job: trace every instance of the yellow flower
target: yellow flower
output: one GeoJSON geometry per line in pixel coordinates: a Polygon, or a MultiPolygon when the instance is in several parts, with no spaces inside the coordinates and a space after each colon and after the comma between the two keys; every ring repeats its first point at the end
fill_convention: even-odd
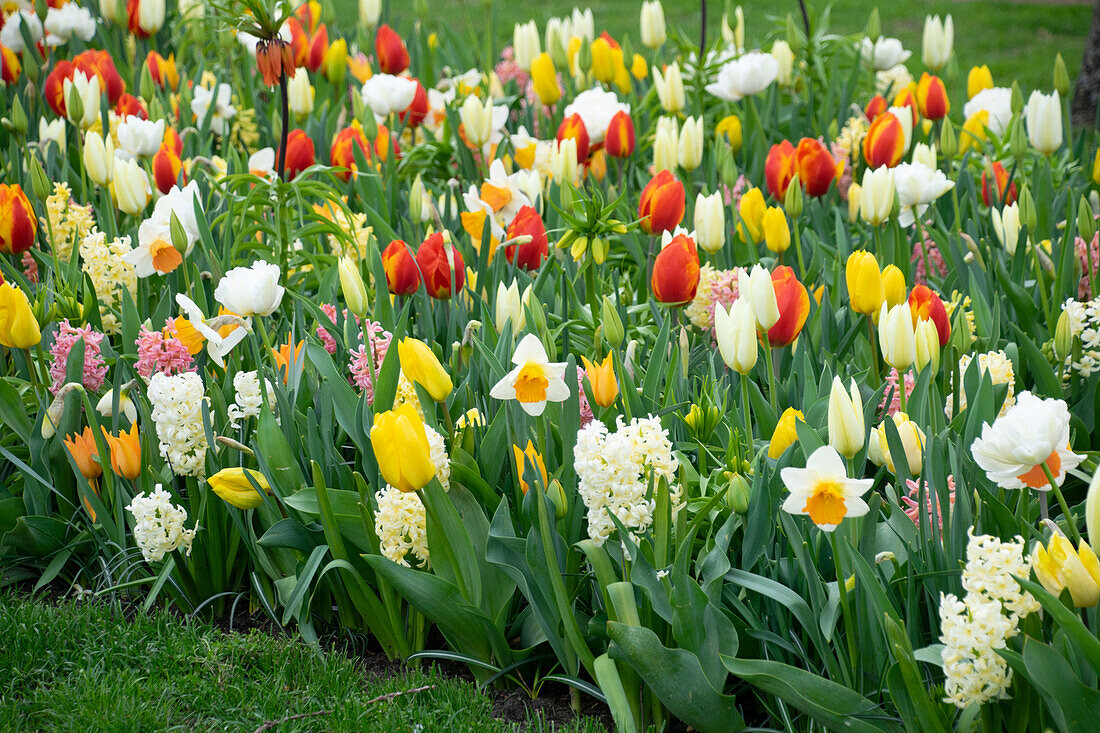
{"type": "Polygon", "coordinates": [[[980,149],[988,138],[986,129],[989,122],[990,114],[988,110],[980,110],[968,118],[965,122],[959,137],[959,148],[955,156],[962,157],[970,148],[980,149]]]}
{"type": "Polygon", "coordinates": [[[715,129],[716,134],[721,136],[724,135],[727,139],[732,149],[732,152],[736,155],[741,148],[743,140],[742,129],[742,124],[739,118],[735,115],[730,114],[719,121],[715,129]]]}
{"type": "Polygon", "coordinates": [[[612,354],[608,353],[603,363],[593,363],[583,356],[581,357],[589,380],[594,398],[598,405],[605,408],[613,404],[619,393],[617,381],[614,370],[612,354]]]}
{"type": "Polygon", "coordinates": [[[967,81],[967,89],[968,99],[972,98],[981,91],[985,89],[993,88],[994,85],[991,73],[988,65],[973,66],[968,74],[967,81]]]}
{"type": "Polygon", "coordinates": [[[648,71],[648,65],[641,54],[635,53],[633,56],[630,71],[636,80],[641,80],[647,77],[648,71]]]}
{"type": "Polygon", "coordinates": [[[28,349],[41,341],[41,331],[25,293],[18,288],[6,282],[0,285],[0,344],[14,349],[28,349]]]}
{"type": "Polygon", "coordinates": [[[260,492],[271,494],[271,488],[263,474],[257,471],[240,467],[223,469],[206,480],[216,495],[232,506],[242,510],[253,509],[259,506],[264,502],[264,497],[260,492]]]}
{"type": "Polygon", "coordinates": [[[528,440],[526,448],[521,450],[518,445],[512,444],[522,493],[526,495],[530,486],[524,478],[525,473],[532,463],[538,469],[544,489],[549,485],[548,475],[543,458],[535,448],[531,440],[528,440]]]}
{"type": "Polygon", "coordinates": [[[755,187],[745,193],[740,200],[738,209],[741,222],[738,226],[738,233],[744,240],[746,236],[746,228],[748,237],[755,243],[760,241],[763,236],[763,218],[767,208],[763,195],[759,188],[755,187]],[[740,225],[744,223],[744,228],[740,225]]]}
{"type": "Polygon", "coordinates": [[[892,264],[886,266],[881,273],[881,277],[886,304],[891,308],[904,302],[907,297],[907,289],[904,275],[900,269],[892,264]]]}
{"type": "Polygon", "coordinates": [[[885,300],[885,292],[881,273],[874,255],[862,250],[851,253],[846,264],[846,280],[849,293],[850,306],[853,311],[866,315],[876,313],[885,300]]]}
{"type": "Polygon", "coordinates": [[[769,445],[768,454],[769,458],[776,459],[780,458],[787,449],[798,440],[796,425],[798,421],[805,421],[804,413],[792,407],[788,407],[781,416],[772,435],[769,445]]]}
{"type": "Polygon", "coordinates": [[[406,337],[398,343],[398,352],[401,368],[406,378],[424,388],[436,402],[443,402],[453,389],[452,380],[429,347],[422,341],[406,337]]]}
{"type": "Polygon", "coordinates": [[[531,73],[534,89],[540,100],[545,105],[552,105],[561,98],[561,91],[557,81],[556,71],[549,53],[543,52],[532,61],[531,73]]]}
{"type": "Polygon", "coordinates": [[[613,49],[605,38],[601,37],[592,42],[591,47],[592,64],[591,69],[593,76],[602,83],[611,83],[614,79],[615,74],[613,49]]]}
{"type": "Polygon", "coordinates": [[[778,254],[783,252],[790,246],[791,235],[785,212],[777,206],[767,208],[762,218],[765,243],[769,250],[778,254]]]}
{"type": "Polygon", "coordinates": [[[1038,543],[1033,550],[1031,561],[1037,577],[1046,590],[1055,595],[1060,595],[1063,590],[1068,588],[1075,606],[1079,608],[1096,606],[1100,597],[1100,565],[1095,552],[1082,540],[1076,552],[1068,539],[1061,535],[1054,535],[1045,548],[1038,543]]]}
{"type": "MultiPolygon", "coordinates": [[[[891,416],[900,437],[909,471],[914,476],[919,476],[922,470],[924,445],[926,441],[925,434],[904,412],[898,412],[891,416]]],[[[868,458],[877,465],[885,465],[891,473],[897,473],[894,460],[891,455],[884,421],[871,434],[868,449],[868,458]]]]}
{"type": "Polygon", "coordinates": [[[412,405],[406,402],[392,410],[376,415],[370,434],[373,451],[383,478],[386,482],[403,492],[415,492],[427,485],[436,474],[436,468],[430,457],[430,447],[423,422],[412,405]]]}

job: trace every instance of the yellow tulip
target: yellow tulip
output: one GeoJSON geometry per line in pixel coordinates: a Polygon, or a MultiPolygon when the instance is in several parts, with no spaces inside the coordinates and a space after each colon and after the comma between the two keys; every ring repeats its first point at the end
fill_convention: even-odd
{"type": "Polygon", "coordinates": [[[227,503],[241,510],[253,509],[261,505],[265,499],[256,486],[265,493],[270,494],[271,488],[263,474],[257,471],[240,467],[224,468],[206,480],[216,494],[227,503]]]}
{"type": "Polygon", "coordinates": [[[769,445],[768,454],[769,458],[776,459],[780,458],[787,449],[798,440],[796,426],[798,421],[805,421],[804,413],[792,407],[788,407],[781,416],[772,435],[769,445]]]}
{"type": "Polygon", "coordinates": [[[612,354],[608,353],[603,363],[593,363],[583,356],[581,357],[590,383],[594,399],[598,405],[605,408],[613,404],[619,393],[617,381],[614,370],[612,354]]]}
{"type": "Polygon", "coordinates": [[[0,344],[14,349],[28,349],[41,341],[41,333],[39,325],[30,306],[27,296],[20,289],[6,282],[0,286],[0,344]]]}
{"type": "Polygon", "coordinates": [[[1032,565],[1041,584],[1052,594],[1060,595],[1063,590],[1068,588],[1074,605],[1079,608],[1096,606],[1100,597],[1100,562],[1091,548],[1082,540],[1076,553],[1068,539],[1061,535],[1054,535],[1045,548],[1041,544],[1037,544],[1032,553],[1032,565]]]}
{"type": "Polygon", "coordinates": [[[411,338],[405,338],[398,343],[398,352],[401,369],[406,378],[424,388],[436,402],[443,402],[453,389],[452,380],[429,347],[422,341],[411,338]]]}
{"type": "Polygon", "coordinates": [[[986,130],[989,120],[989,110],[980,110],[972,115],[965,121],[959,139],[959,146],[956,156],[961,158],[970,148],[980,149],[989,137],[986,130]]]}
{"type": "Polygon", "coordinates": [[[406,493],[418,491],[426,485],[435,477],[436,469],[430,457],[430,446],[428,442],[424,424],[413,405],[405,403],[394,409],[377,415],[369,433],[373,451],[383,478],[387,483],[406,493]]]}
{"type": "Polygon", "coordinates": [[[644,79],[648,74],[648,65],[644,58],[641,54],[634,53],[630,69],[630,72],[635,79],[640,80],[644,79]]]}
{"type": "Polygon", "coordinates": [[[591,69],[593,76],[602,83],[611,83],[615,76],[614,50],[605,38],[601,37],[594,40],[591,45],[592,64],[591,69]]]}
{"type": "MultiPolygon", "coordinates": [[[[893,415],[892,419],[900,437],[909,471],[914,476],[919,476],[922,470],[924,445],[926,441],[925,434],[904,412],[898,412],[893,415]]],[[[885,465],[890,472],[896,474],[896,467],[890,451],[884,422],[871,432],[871,437],[868,449],[868,458],[877,465],[885,465]]]]}
{"type": "Polygon", "coordinates": [[[753,243],[758,242],[763,238],[763,218],[767,208],[763,195],[759,188],[755,187],[745,193],[741,198],[738,209],[741,222],[738,226],[738,233],[744,240],[747,234],[753,243]]]}
{"type": "Polygon", "coordinates": [[[882,276],[877,262],[872,254],[862,250],[851,253],[846,264],[846,277],[851,309],[856,312],[867,315],[876,313],[886,298],[882,276]]]}
{"type": "Polygon", "coordinates": [[[967,89],[968,99],[972,98],[981,91],[985,89],[993,88],[994,84],[990,70],[986,64],[981,66],[975,66],[970,69],[967,79],[967,89]]]}
{"type": "Polygon", "coordinates": [[[881,279],[886,303],[891,308],[904,302],[907,298],[907,289],[904,275],[899,268],[892,264],[886,266],[881,273],[881,279]]]}
{"type": "Polygon", "coordinates": [[[785,212],[779,206],[772,206],[765,211],[762,221],[766,246],[770,251],[780,254],[790,246],[791,235],[785,212]]]}
{"type": "Polygon", "coordinates": [[[730,114],[719,121],[715,129],[716,135],[724,135],[727,139],[732,149],[733,154],[736,155],[741,148],[743,140],[742,129],[742,124],[739,118],[735,115],[730,114]]]}
{"type": "Polygon", "coordinates": [[[1093,163],[1091,178],[1095,185],[1100,186],[1100,149],[1098,149],[1093,163]]]}
{"type": "Polygon", "coordinates": [[[562,95],[558,84],[556,72],[553,61],[548,53],[544,52],[536,57],[532,63],[531,72],[534,89],[540,100],[545,105],[551,105],[558,101],[562,95]]]}
{"type": "Polygon", "coordinates": [[[523,476],[531,463],[537,468],[544,488],[548,487],[549,483],[548,475],[543,458],[535,448],[531,440],[528,440],[526,448],[521,450],[518,445],[513,444],[513,450],[522,493],[526,494],[530,488],[523,476]]]}

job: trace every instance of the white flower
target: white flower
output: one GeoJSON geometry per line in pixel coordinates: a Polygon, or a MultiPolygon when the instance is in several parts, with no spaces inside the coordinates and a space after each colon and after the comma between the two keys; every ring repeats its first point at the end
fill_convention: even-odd
{"type": "Polygon", "coordinates": [[[720,303],[716,303],[714,309],[714,334],[722,357],[727,366],[744,375],[753,369],[758,359],[758,337],[751,305],[746,297],[740,297],[727,309],[720,303]]]}
{"type": "Polygon", "coordinates": [[[1080,464],[1084,458],[1070,450],[1070,415],[1065,400],[1042,399],[1029,392],[1022,392],[1017,397],[1015,405],[991,424],[983,424],[982,434],[971,446],[973,457],[992,482],[1005,489],[1021,489],[1028,487],[1042,491],[1050,490],[1050,486],[1043,465],[1049,470],[1059,485],[1063,482],[1067,472],[1080,464]]]}
{"type": "Polygon", "coordinates": [[[195,529],[184,529],[184,523],[187,519],[187,513],[183,507],[172,503],[172,497],[158,482],[152,492],[137,494],[126,508],[133,515],[135,522],[133,532],[135,542],[141,550],[144,558],[148,562],[159,562],[168,554],[182,547],[186,548],[186,554],[190,555],[191,548],[195,535],[195,529]]]}
{"type": "Polygon", "coordinates": [[[892,214],[896,189],[893,169],[886,166],[881,166],[876,170],[867,169],[864,173],[859,202],[861,216],[865,222],[877,226],[888,220],[892,214]]]}
{"type": "Polygon", "coordinates": [[[929,69],[938,72],[946,65],[953,51],[954,32],[952,15],[948,14],[945,20],[941,20],[940,16],[926,16],[922,36],[922,61],[929,69]]]}
{"type": "Polygon", "coordinates": [[[873,483],[872,479],[848,479],[843,461],[837,451],[830,446],[822,446],[813,452],[807,460],[806,468],[787,467],[781,470],[781,479],[790,493],[781,508],[791,514],[806,514],[822,531],[831,532],[847,517],[856,517],[866,515],[870,508],[861,497],[870,489],[873,483]]]}
{"type": "Polygon", "coordinates": [[[914,80],[907,68],[904,64],[898,64],[887,69],[875,71],[875,89],[877,93],[884,95],[894,95],[903,89],[907,88],[914,80]]]}
{"type": "Polygon", "coordinates": [[[257,315],[264,316],[269,315],[278,309],[286,289],[278,283],[281,273],[279,266],[260,260],[247,267],[236,267],[227,272],[219,282],[214,293],[215,299],[228,310],[244,318],[257,315]]]}
{"type": "Polygon", "coordinates": [[[701,191],[697,196],[694,209],[694,225],[696,234],[694,238],[698,246],[708,253],[713,254],[719,251],[725,243],[726,231],[724,213],[724,203],[721,190],[707,197],[701,191]]]}
{"type": "Polygon", "coordinates": [[[513,40],[514,61],[520,68],[530,71],[533,60],[541,54],[540,40],[537,25],[534,20],[524,23],[518,23],[514,25],[513,40]]]}
{"type": "Polygon", "coordinates": [[[749,299],[758,331],[769,331],[779,319],[780,315],[771,274],[767,269],[758,264],[753,266],[751,271],[741,269],[738,274],[738,289],[741,297],[749,299]]]}
{"type": "Polygon", "coordinates": [[[389,115],[402,112],[412,104],[417,88],[417,82],[407,77],[384,74],[375,74],[364,83],[361,90],[362,99],[371,109],[376,116],[386,119],[389,115]]]}
{"type": "Polygon", "coordinates": [[[152,189],[148,175],[136,160],[131,159],[126,161],[118,160],[114,166],[113,180],[112,184],[118,208],[125,213],[135,216],[142,212],[148,204],[152,193],[152,189]]]}
{"type": "Polygon", "coordinates": [[[772,47],[771,54],[776,60],[778,64],[778,71],[776,81],[781,86],[786,87],[791,84],[795,57],[792,49],[787,41],[781,39],[775,41],[772,47]]]}
{"type": "Polygon", "coordinates": [[[90,41],[95,34],[96,26],[95,20],[87,8],[80,7],[76,3],[70,2],[58,8],[48,8],[44,25],[44,29],[48,35],[46,39],[47,45],[54,46],[61,46],[75,36],[84,41],[90,41]]]}
{"type": "Polygon", "coordinates": [[[1062,108],[1059,94],[1056,89],[1052,94],[1046,95],[1034,90],[1030,96],[1024,111],[1029,139],[1033,147],[1039,152],[1045,155],[1050,155],[1060,147],[1063,141],[1062,108]]]}
{"type": "Polygon", "coordinates": [[[963,109],[964,116],[967,120],[980,111],[984,110],[989,112],[989,118],[987,126],[992,133],[999,137],[1005,134],[1012,117],[1011,100],[1012,90],[1001,86],[982,90],[967,102],[963,109]]]}
{"type": "MultiPolygon", "coordinates": [[[[430,565],[430,555],[427,540],[426,512],[418,494],[414,492],[403,492],[388,484],[384,489],[376,494],[378,509],[375,513],[375,532],[379,539],[382,554],[395,563],[408,566],[407,555],[412,552],[421,567],[430,565]]],[[[450,464],[443,437],[429,426],[424,426],[430,449],[430,458],[436,469],[436,477],[445,490],[449,490],[450,464]]]]}
{"type": "Polygon", "coordinates": [[[248,168],[249,172],[260,177],[267,177],[272,176],[275,172],[276,157],[274,149],[270,147],[266,147],[258,150],[249,157],[248,162],[248,168]]]}
{"type": "Polygon", "coordinates": [[[534,334],[527,334],[517,345],[512,361],[516,367],[490,389],[490,396],[497,400],[516,399],[525,412],[533,416],[541,415],[548,401],[561,402],[569,398],[570,391],[564,380],[565,363],[551,363],[542,344],[534,334]]]}
{"type": "Polygon", "coordinates": [[[302,117],[309,115],[313,111],[315,90],[310,83],[308,70],[300,68],[289,80],[287,90],[289,111],[297,116],[302,117]]]}
{"type": "Polygon", "coordinates": [[[142,278],[152,276],[158,271],[154,265],[154,257],[159,246],[172,245],[171,224],[173,214],[179,222],[185,236],[186,248],[182,255],[189,255],[200,236],[195,209],[196,202],[201,207],[201,200],[196,182],[192,180],[182,189],[174,185],[168,193],[158,200],[150,217],[143,221],[138,230],[138,246],[125,255],[125,260],[133,266],[138,277],[142,278]]]}
{"type": "Polygon", "coordinates": [[[683,81],[678,62],[674,62],[667,66],[663,72],[655,65],[652,70],[653,80],[661,107],[668,113],[677,113],[683,109],[685,104],[685,95],[683,81]]]}
{"type": "Polygon", "coordinates": [[[25,49],[23,34],[21,27],[25,24],[32,41],[37,42],[43,38],[43,27],[42,23],[32,8],[29,9],[21,9],[7,17],[3,26],[0,30],[0,44],[16,53],[22,53],[25,49]]]}
{"type": "Polygon", "coordinates": [[[204,390],[201,377],[195,371],[169,376],[157,371],[151,378],[147,391],[158,438],[160,455],[168,462],[173,473],[179,476],[203,476],[205,469],[205,454],[208,446],[203,422],[204,390]]]}
{"type": "Polygon", "coordinates": [[[930,145],[920,142],[913,147],[911,158],[911,162],[916,163],[920,163],[931,169],[938,168],[935,144],[930,145]]]}
{"type": "MultiPolygon", "coordinates": [[[[994,386],[999,385],[1007,385],[1006,398],[999,415],[1002,415],[1015,404],[1014,387],[1015,377],[1013,365],[1003,350],[982,353],[977,356],[979,375],[988,373],[994,386]]],[[[974,356],[967,354],[961,357],[959,361],[959,375],[965,375],[974,356]]],[[[953,414],[953,397],[949,393],[945,407],[945,414],[950,418],[953,414]]],[[[965,389],[960,389],[960,411],[967,409],[967,395],[965,389]]]]}
{"type": "Polygon", "coordinates": [[[642,5],[640,16],[640,33],[642,44],[648,48],[655,49],[664,44],[667,38],[665,13],[660,0],[646,0],[642,5]]]}
{"type": "Polygon", "coordinates": [[[230,353],[233,348],[243,340],[249,331],[247,327],[243,322],[238,324],[223,337],[217,329],[211,327],[198,305],[180,292],[176,297],[176,302],[189,322],[203,337],[206,341],[208,355],[220,367],[224,368],[224,358],[230,353]]]}
{"type": "Polygon", "coordinates": [[[83,71],[76,71],[71,78],[65,78],[63,85],[63,95],[66,105],[66,116],[73,124],[85,129],[89,128],[100,119],[100,104],[101,88],[99,76],[93,73],[90,79],[83,71]],[[81,113],[80,119],[73,119],[73,114],[79,104],[81,113]]]}
{"type": "MultiPolygon", "coordinates": [[[[233,404],[229,405],[227,411],[231,426],[235,429],[240,429],[242,422],[251,417],[256,417],[260,415],[263,401],[261,388],[257,371],[238,371],[234,376],[233,382],[235,391],[235,399],[233,404]]],[[[269,406],[274,410],[276,403],[276,398],[270,381],[265,380],[269,406]]]]}
{"type": "Polygon", "coordinates": [[[115,150],[116,156],[126,159],[134,157],[151,157],[158,151],[164,139],[165,129],[165,120],[161,119],[156,121],[144,120],[137,116],[128,115],[118,126],[116,135],[120,146],[115,150]]]}
{"type": "Polygon", "coordinates": [[[224,135],[228,130],[228,121],[235,117],[237,112],[236,108],[232,106],[232,90],[229,84],[222,83],[218,85],[216,91],[203,86],[194,87],[194,94],[191,104],[191,110],[196,118],[196,125],[201,128],[209,114],[210,117],[209,129],[218,135],[224,135]]]}
{"type": "Polygon", "coordinates": [[[954,187],[954,182],[947,179],[942,170],[930,168],[920,163],[902,163],[894,168],[894,179],[900,207],[899,222],[904,228],[913,224],[916,216],[922,216],[929,205],[954,187]]]}
{"type": "Polygon", "coordinates": [[[468,95],[459,110],[459,115],[466,138],[473,146],[480,147],[489,141],[492,131],[492,99],[488,99],[483,102],[475,95],[468,95]]]}
{"type": "Polygon", "coordinates": [[[65,147],[65,120],[60,118],[47,122],[44,117],[39,119],[39,145],[43,147],[51,143],[55,144],[62,151],[65,147]]]}
{"type": "Polygon", "coordinates": [[[1014,202],[1005,206],[999,212],[995,207],[991,207],[990,213],[995,233],[998,240],[1005,248],[1006,252],[1011,256],[1015,254],[1021,229],[1018,205],[1014,202]]]}
{"type": "Polygon", "coordinates": [[[716,81],[707,85],[706,90],[715,96],[726,101],[735,102],[743,98],[757,94],[765,89],[777,79],[780,70],[779,63],[773,55],[759,52],[750,52],[737,59],[728,62],[721,67],[716,81]]]}
{"type": "Polygon", "coordinates": [[[911,55],[910,51],[905,50],[900,40],[894,38],[880,37],[873,43],[870,38],[865,38],[860,43],[859,50],[863,61],[877,70],[885,70],[904,63],[911,55]]]}
{"type": "Polygon", "coordinates": [[[685,170],[690,172],[699,166],[702,160],[704,139],[703,121],[701,117],[688,117],[684,122],[678,138],[678,160],[681,167],[685,170]]]}
{"type": "Polygon", "coordinates": [[[622,111],[629,115],[631,110],[630,104],[620,103],[615,93],[596,88],[580,92],[564,110],[563,118],[567,119],[574,113],[579,114],[588,134],[590,144],[595,145],[604,141],[611,120],[617,112],[622,111]]]}

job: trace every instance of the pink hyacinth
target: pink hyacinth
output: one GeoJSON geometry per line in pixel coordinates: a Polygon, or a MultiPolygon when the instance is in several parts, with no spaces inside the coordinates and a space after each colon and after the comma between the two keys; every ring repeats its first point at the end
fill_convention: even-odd
{"type": "Polygon", "coordinates": [[[1077,257],[1083,273],[1078,285],[1078,300],[1091,300],[1090,273],[1089,261],[1091,258],[1091,272],[1100,277],[1100,231],[1092,239],[1090,244],[1086,247],[1085,240],[1076,236],[1075,247],[1077,257]]]}
{"type": "Polygon", "coordinates": [[[22,264],[24,268],[24,277],[31,283],[36,285],[39,281],[39,270],[37,262],[29,249],[22,254],[22,264]]]}
{"type": "Polygon", "coordinates": [[[584,427],[594,419],[594,415],[584,389],[584,382],[585,372],[582,368],[577,370],[580,420],[580,427],[584,427]]]}
{"type": "Polygon", "coordinates": [[[920,242],[914,244],[911,256],[911,263],[915,263],[914,272],[914,284],[928,284],[929,264],[931,265],[931,275],[939,279],[946,277],[947,269],[943,257],[935,243],[931,238],[926,238],[923,249],[920,242]]]}
{"type": "Polygon", "coordinates": [[[740,268],[734,268],[729,270],[719,271],[711,292],[711,298],[707,305],[710,323],[714,323],[714,317],[716,306],[720,304],[727,309],[737,300],[739,294],[738,285],[738,272],[740,268]]]}
{"type": "Polygon", "coordinates": [[[513,79],[521,90],[526,86],[529,76],[525,70],[514,61],[514,49],[510,46],[506,46],[501,53],[501,60],[494,69],[497,76],[502,84],[506,84],[513,79]]]}
{"type": "Polygon", "coordinates": [[[59,325],[50,353],[53,358],[49,371],[52,381],[51,392],[56,394],[66,382],[66,371],[68,359],[72,348],[79,339],[83,338],[85,346],[82,383],[86,390],[94,393],[101,387],[105,379],[108,369],[100,349],[100,344],[105,334],[94,331],[90,326],[75,328],[70,325],[68,319],[64,319],[59,325]]]}
{"type": "Polygon", "coordinates": [[[195,371],[196,367],[193,358],[184,342],[178,338],[174,318],[167,318],[165,329],[158,331],[149,331],[143,327],[135,342],[139,358],[135,366],[137,373],[148,380],[156,371],[169,376],[177,374],[195,371]]]}
{"type": "Polygon", "coordinates": [[[842,200],[847,202],[848,198],[848,191],[853,180],[853,172],[847,151],[834,141],[829,147],[830,151],[836,162],[843,164],[842,171],[837,180],[838,191],[842,200]]]}
{"type": "Polygon", "coordinates": [[[365,343],[350,352],[349,368],[352,374],[352,382],[367,395],[368,404],[372,404],[374,395],[374,377],[381,368],[392,339],[392,334],[384,330],[379,322],[367,321],[363,333],[365,343]]]}
{"type": "Polygon", "coordinates": [[[725,183],[721,184],[721,188],[725,205],[734,207],[738,206],[741,198],[744,193],[750,186],[749,180],[742,174],[737,179],[733,187],[729,187],[725,183]]]}
{"type": "MultiPolygon", "coordinates": [[[[900,411],[900,402],[901,396],[898,387],[898,373],[896,369],[891,369],[890,373],[885,380],[887,384],[887,392],[883,395],[883,399],[879,409],[881,410],[885,409],[885,417],[891,417],[900,411]],[[888,394],[892,394],[891,401],[887,406],[886,399],[888,394]]],[[[915,378],[911,372],[907,371],[904,378],[904,385],[906,400],[908,400],[915,386],[915,378]]]]}
{"type": "MultiPolygon", "coordinates": [[[[908,495],[901,497],[905,513],[914,523],[918,524],[920,512],[920,490],[919,483],[915,480],[907,479],[906,483],[909,489],[908,495]]],[[[942,532],[943,520],[938,494],[932,486],[925,484],[925,511],[930,520],[934,519],[942,532]]],[[[949,501],[949,511],[955,500],[955,480],[950,474],[947,478],[949,501]]]]}
{"type": "MultiPolygon", "coordinates": [[[[327,352],[331,355],[335,355],[337,348],[337,344],[334,338],[323,325],[318,325],[315,332],[327,352]]],[[[335,306],[331,304],[323,304],[319,307],[333,323],[337,323],[337,311],[335,306]]],[[[345,308],[342,314],[346,320],[350,315],[345,308]]],[[[355,315],[355,319],[357,326],[360,322],[359,317],[355,315]]]]}

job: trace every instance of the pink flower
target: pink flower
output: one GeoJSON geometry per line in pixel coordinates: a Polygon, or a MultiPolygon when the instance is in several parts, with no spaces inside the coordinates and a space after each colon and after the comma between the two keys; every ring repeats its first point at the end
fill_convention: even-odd
{"type": "MultiPolygon", "coordinates": [[[[901,397],[898,385],[898,373],[896,369],[891,369],[890,373],[885,380],[888,386],[879,409],[881,410],[885,409],[885,416],[890,417],[900,411],[900,401],[901,397]],[[891,402],[887,406],[886,401],[887,395],[892,395],[891,402]]],[[[904,380],[904,385],[906,400],[909,398],[915,386],[915,378],[911,372],[907,371],[904,380]]]]}
{"type": "Polygon", "coordinates": [[[85,346],[82,384],[89,392],[95,392],[102,386],[108,369],[100,350],[100,344],[105,334],[94,331],[90,326],[75,328],[70,325],[68,319],[64,319],[59,325],[50,353],[53,358],[49,371],[52,381],[51,392],[56,394],[66,381],[67,362],[71,351],[76,342],[83,338],[85,346]]]}
{"type": "Polygon", "coordinates": [[[841,199],[844,201],[848,201],[848,191],[853,180],[853,173],[848,154],[846,150],[837,143],[833,142],[829,146],[831,154],[838,163],[843,163],[842,172],[838,178],[837,183],[841,199]]]}
{"type": "Polygon", "coordinates": [[[24,268],[24,275],[30,283],[35,284],[39,283],[39,271],[38,264],[30,250],[25,250],[22,256],[22,264],[24,268]]]}
{"type": "Polygon", "coordinates": [[[1100,276],[1100,232],[1098,232],[1087,247],[1085,241],[1080,237],[1076,237],[1075,244],[1076,253],[1082,270],[1082,277],[1078,284],[1078,300],[1087,300],[1091,298],[1090,273],[1089,261],[1091,258],[1091,272],[1100,276]]]}
{"type": "Polygon", "coordinates": [[[381,368],[392,339],[392,334],[384,330],[379,322],[367,321],[363,333],[365,342],[356,349],[350,352],[349,368],[352,374],[352,382],[367,395],[368,404],[372,404],[374,395],[374,377],[381,368]]]}
{"type": "Polygon", "coordinates": [[[502,60],[497,64],[494,70],[502,85],[514,80],[519,88],[522,89],[526,86],[529,76],[525,70],[514,62],[514,52],[512,46],[507,46],[502,50],[501,55],[502,60]]]}
{"type": "Polygon", "coordinates": [[[714,324],[714,315],[716,306],[720,304],[727,309],[738,299],[738,268],[727,270],[719,271],[712,287],[710,300],[707,304],[710,323],[714,324]]]}
{"type": "MultiPolygon", "coordinates": [[[[915,524],[919,524],[920,505],[919,500],[920,490],[919,483],[915,480],[907,479],[906,483],[909,488],[908,495],[900,497],[905,507],[904,512],[915,524]]],[[[943,527],[941,508],[938,494],[934,488],[926,483],[925,488],[925,509],[930,521],[934,518],[941,532],[943,527]]],[[[949,492],[949,509],[953,506],[955,498],[955,479],[949,475],[947,481],[949,492]]]]}
{"type": "MultiPolygon", "coordinates": [[[[337,348],[337,344],[334,338],[323,325],[316,326],[316,334],[321,341],[324,348],[331,355],[335,355],[337,348]]],[[[319,307],[333,323],[337,323],[337,311],[334,305],[328,304],[323,304],[319,307]]],[[[349,316],[348,311],[344,308],[343,315],[346,320],[349,316]]],[[[359,325],[360,321],[359,317],[355,316],[356,325],[359,325]]]]}
{"type": "Polygon", "coordinates": [[[931,276],[941,279],[947,276],[947,270],[944,260],[935,243],[931,238],[927,238],[924,243],[924,247],[918,242],[914,244],[911,256],[911,262],[915,263],[914,274],[914,284],[927,284],[929,273],[929,264],[931,264],[931,276]]]}
{"type": "Polygon", "coordinates": [[[585,372],[581,369],[577,369],[580,422],[580,427],[583,427],[594,419],[594,415],[584,389],[584,380],[585,372]]]}
{"type": "Polygon", "coordinates": [[[724,203],[728,206],[737,207],[742,195],[751,186],[749,181],[742,173],[736,181],[732,189],[724,183],[721,186],[724,203]]]}
{"type": "Polygon", "coordinates": [[[183,341],[176,336],[175,318],[168,318],[164,329],[159,331],[148,331],[143,327],[136,342],[139,359],[135,366],[137,372],[144,378],[150,378],[156,371],[169,376],[182,373],[196,371],[194,360],[183,341]]]}

